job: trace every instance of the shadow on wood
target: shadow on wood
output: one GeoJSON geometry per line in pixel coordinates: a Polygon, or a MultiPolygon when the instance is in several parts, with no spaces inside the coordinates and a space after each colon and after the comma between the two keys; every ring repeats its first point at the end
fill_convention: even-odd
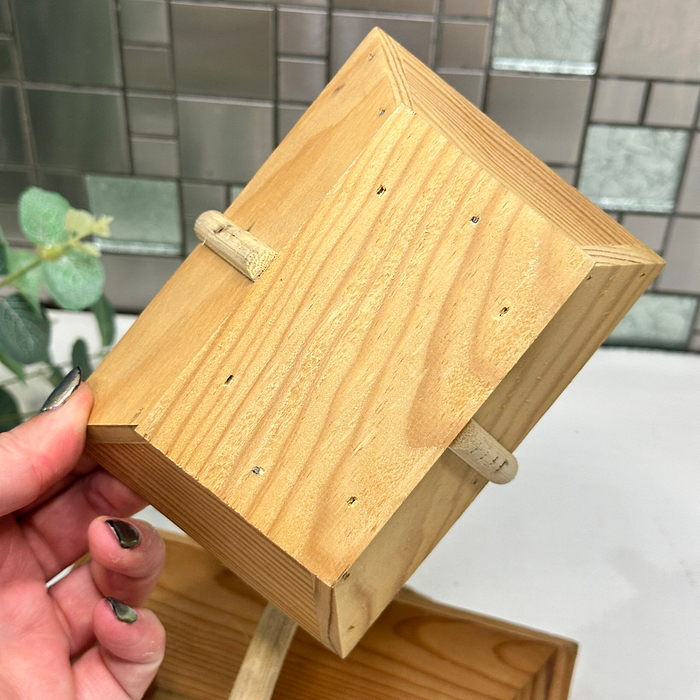
{"type": "MultiPolygon", "coordinates": [[[[435,603],[404,588],[344,661],[300,629],[296,632],[272,699],[277,700],[499,700],[566,700],[576,652],[576,643],[435,603]]],[[[166,656],[148,700],[227,700],[240,665],[267,602],[190,539],[166,534],[167,561],[164,573],[148,604],[158,615],[167,629],[166,656]]]]}

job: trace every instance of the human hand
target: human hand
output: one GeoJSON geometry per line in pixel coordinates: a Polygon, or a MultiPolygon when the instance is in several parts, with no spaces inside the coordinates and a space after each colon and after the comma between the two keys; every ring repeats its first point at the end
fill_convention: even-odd
{"type": "Polygon", "coordinates": [[[0,435],[0,700],[135,700],[142,697],[156,673],[164,655],[165,631],[153,612],[139,608],[153,588],[164,564],[165,546],[155,529],[144,521],[124,519],[143,507],[145,502],[83,454],[87,419],[92,403],[92,393],[74,369],[48,400],[49,408],[19,427],[0,435]],[[72,571],[48,589],[45,583],[89,550],[92,561],[72,571]]]}

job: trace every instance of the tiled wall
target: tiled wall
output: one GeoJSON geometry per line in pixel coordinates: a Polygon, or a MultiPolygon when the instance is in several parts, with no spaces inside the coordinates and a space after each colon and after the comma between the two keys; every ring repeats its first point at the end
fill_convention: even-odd
{"type": "Polygon", "coordinates": [[[204,209],[224,209],[373,25],[382,27],[561,174],[668,260],[667,269],[612,335],[615,343],[700,351],[700,123],[700,2],[696,0],[455,0],[330,0],[296,0],[274,4],[181,0],[0,0],[0,222],[10,239],[17,239],[15,197],[30,182],[63,192],[74,205],[115,216],[114,237],[104,246],[109,296],[119,309],[140,310],[197,242],[192,232],[193,219],[204,209]]]}

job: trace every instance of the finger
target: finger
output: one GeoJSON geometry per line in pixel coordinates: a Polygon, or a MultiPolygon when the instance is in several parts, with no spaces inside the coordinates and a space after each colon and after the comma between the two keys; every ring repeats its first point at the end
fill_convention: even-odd
{"type": "Polygon", "coordinates": [[[118,480],[101,469],[97,469],[75,481],[70,487],[19,521],[25,538],[42,568],[47,581],[66,567],[74,562],[88,550],[88,529],[91,522],[100,515],[113,515],[117,517],[127,517],[146,506],[146,502],[118,480]]]}
{"type": "Polygon", "coordinates": [[[116,601],[112,604],[103,599],[95,606],[93,621],[96,637],[102,646],[89,649],[73,666],[77,700],[93,700],[97,698],[108,698],[112,700],[135,700],[142,697],[155,676],[162,660],[165,646],[165,631],[154,613],[143,608],[132,609],[116,601]],[[123,621],[133,618],[133,614],[137,617],[133,622],[123,621]]]}
{"type": "Polygon", "coordinates": [[[88,532],[89,550],[92,557],[91,570],[96,585],[103,595],[117,598],[133,606],[142,605],[155,586],[165,563],[165,544],[157,530],[147,522],[135,519],[117,519],[97,518],[91,525],[88,532]]]}
{"type": "Polygon", "coordinates": [[[0,434],[0,517],[27,505],[38,498],[42,493],[69,473],[75,466],[83,452],[88,414],[92,405],[92,394],[87,385],[81,384],[60,407],[41,413],[18,427],[0,434]]]}
{"type": "Polygon", "coordinates": [[[19,509],[14,512],[15,517],[23,517],[64,490],[78,478],[90,472],[98,466],[96,461],[84,454],[79,459],[75,467],[64,477],[40,494],[40,496],[29,504],[19,509]]]}
{"type": "Polygon", "coordinates": [[[114,531],[107,523],[105,518],[99,518],[89,528],[90,551],[93,561],[72,571],[69,575],[50,587],[49,592],[70,644],[70,657],[76,656],[94,644],[93,613],[95,606],[106,596],[118,598],[133,606],[142,605],[155,586],[165,561],[165,550],[164,543],[155,529],[146,522],[135,520],[123,521],[138,529],[138,544],[128,548],[122,547],[114,531]]]}

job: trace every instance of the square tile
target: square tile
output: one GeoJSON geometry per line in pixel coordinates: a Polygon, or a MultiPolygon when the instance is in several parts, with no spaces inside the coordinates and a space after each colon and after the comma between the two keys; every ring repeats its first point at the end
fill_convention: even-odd
{"type": "Polygon", "coordinates": [[[621,224],[637,238],[654,251],[661,252],[663,245],[669,218],[668,216],[636,214],[625,214],[622,219],[621,224]]]}
{"type": "Polygon", "coordinates": [[[133,89],[154,90],[164,90],[171,91],[174,87],[172,64],[172,55],[170,49],[125,46],[122,51],[126,86],[133,89]]]}
{"type": "Polygon", "coordinates": [[[170,44],[170,32],[167,1],[163,0],[119,0],[119,9],[120,23],[122,42],[127,43],[170,44]]]}
{"type": "Polygon", "coordinates": [[[37,82],[103,86],[120,86],[119,51],[116,39],[116,19],[112,2],[108,0],[22,0],[14,3],[16,17],[18,25],[19,42],[26,79],[37,82]]]}
{"type": "Polygon", "coordinates": [[[595,73],[598,38],[606,4],[605,0],[500,0],[496,20],[492,66],[497,69],[555,73],[569,73],[589,75],[595,73]]]}
{"type": "Polygon", "coordinates": [[[278,63],[279,99],[287,101],[310,102],[316,99],[326,84],[327,67],[325,60],[298,58],[281,58],[278,63]]]}
{"type": "Polygon", "coordinates": [[[481,109],[483,99],[483,93],[485,81],[485,75],[483,71],[442,68],[437,71],[439,76],[467,99],[481,109]]]}
{"type": "MultiPolygon", "coordinates": [[[[95,216],[106,215],[114,217],[109,238],[96,240],[101,249],[110,252],[121,252],[145,254],[179,254],[181,247],[181,229],[177,185],[175,181],[123,177],[88,175],[86,181],[90,210],[95,216]]],[[[122,279],[122,284],[128,283],[122,279]]]]}
{"type": "Polygon", "coordinates": [[[307,106],[279,104],[277,108],[277,139],[280,143],[305,112],[307,108],[307,106]]]}
{"type": "Polygon", "coordinates": [[[550,77],[492,74],[489,83],[486,110],[488,115],[533,153],[546,162],[561,164],[575,164],[577,160],[585,122],[591,84],[591,79],[575,77],[550,77]]]}
{"type": "Polygon", "coordinates": [[[592,121],[612,123],[637,124],[640,119],[647,87],[646,81],[606,79],[598,79],[596,84],[591,116],[592,121]]]}
{"type": "Polygon", "coordinates": [[[0,79],[12,79],[17,77],[17,67],[15,58],[14,45],[13,39],[9,37],[0,38],[0,79]]]}
{"type": "Polygon", "coordinates": [[[697,47],[700,34],[700,3],[686,0],[665,0],[661,6],[656,0],[614,0],[602,60],[602,72],[610,75],[691,80],[700,80],[700,52],[697,47]]]}
{"type": "Polygon", "coordinates": [[[274,11],[268,7],[239,7],[193,3],[189,4],[172,4],[173,40],[177,88],[179,92],[223,96],[258,98],[269,98],[274,96],[274,55],[273,32],[274,11]]]}
{"type": "Polygon", "coordinates": [[[280,8],[278,15],[278,52],[284,54],[296,54],[320,56],[326,56],[328,34],[328,17],[327,12],[295,8],[280,8]]]}
{"type": "Polygon", "coordinates": [[[482,17],[491,17],[493,13],[493,0],[443,0],[442,11],[443,15],[459,16],[482,17]]]}
{"type": "Polygon", "coordinates": [[[593,125],[589,127],[583,159],[579,187],[580,191],[604,209],[658,212],[672,211],[688,137],[685,131],[614,126],[593,125]]]}
{"type": "Polygon", "coordinates": [[[652,84],[644,122],[651,125],[685,127],[691,126],[694,120],[696,107],[700,93],[700,86],[694,85],[656,82],[652,84]]]}
{"type": "Polygon", "coordinates": [[[126,98],[129,126],[131,134],[145,135],[176,136],[176,121],[175,102],[173,97],[157,95],[144,95],[129,93],[126,98]]]}
{"type": "Polygon", "coordinates": [[[569,184],[573,185],[575,181],[577,172],[577,168],[570,166],[551,166],[551,169],[555,172],[561,177],[569,184]]]}
{"type": "Polygon", "coordinates": [[[334,75],[375,25],[386,32],[420,60],[427,64],[430,60],[430,52],[434,23],[432,18],[417,16],[408,16],[400,18],[386,15],[343,12],[334,12],[331,19],[332,25],[331,68],[334,75]]]}
{"type": "Polygon", "coordinates": [[[29,153],[25,141],[22,124],[22,119],[20,109],[19,90],[16,86],[0,86],[0,163],[20,165],[29,163],[29,153]]]}
{"type": "Polygon", "coordinates": [[[12,25],[9,7],[8,0],[0,0],[0,32],[5,33],[12,33],[12,25]]]}
{"type": "Polygon", "coordinates": [[[236,182],[248,182],[273,150],[273,105],[269,103],[259,103],[228,100],[208,100],[178,97],[177,102],[180,128],[181,170],[184,178],[236,182]]]}
{"type": "Polygon", "coordinates": [[[132,137],[131,142],[135,175],[146,175],[170,177],[179,177],[179,158],[177,141],[170,139],[139,137],[132,137]]]}
{"type": "Polygon", "coordinates": [[[670,294],[656,294],[647,292],[641,297],[613,331],[606,342],[607,345],[617,345],[651,347],[669,349],[685,349],[692,330],[692,325],[697,306],[697,298],[670,294]]]}
{"type": "Polygon", "coordinates": [[[488,63],[491,23],[456,20],[441,21],[440,29],[441,34],[438,64],[445,67],[472,68],[484,68],[488,63]]]}
{"type": "Polygon", "coordinates": [[[17,205],[13,204],[9,205],[4,204],[0,204],[0,228],[2,228],[5,238],[11,244],[22,244],[26,246],[30,245],[19,227],[17,205]]]}
{"type": "Polygon", "coordinates": [[[679,196],[678,207],[678,211],[682,213],[695,214],[700,214],[700,132],[695,132],[692,143],[679,196]]]}
{"type": "Polygon", "coordinates": [[[182,260],[178,257],[154,257],[143,255],[128,255],[106,254],[101,257],[106,272],[105,287],[105,294],[117,311],[122,312],[139,313],[145,308],[180,266],[182,260]]]}
{"type": "Polygon", "coordinates": [[[681,292],[700,293],[700,218],[676,218],[672,221],[664,252],[667,264],[660,274],[657,284],[657,289],[662,290],[681,292]]]}
{"type": "Polygon", "coordinates": [[[226,185],[194,182],[182,182],[181,186],[183,213],[186,218],[196,218],[203,212],[212,210],[223,212],[228,205],[226,185]]]}
{"type": "Polygon", "coordinates": [[[59,90],[31,88],[27,90],[28,100],[39,165],[47,167],[110,172],[128,172],[130,168],[124,101],[121,93],[101,93],[70,89],[59,90]]]}
{"type": "Polygon", "coordinates": [[[24,190],[31,184],[28,171],[14,171],[0,170],[0,203],[5,204],[16,204],[19,197],[24,190]]]}
{"type": "Polygon", "coordinates": [[[333,7],[337,9],[360,10],[382,12],[413,13],[434,14],[436,6],[436,0],[334,0],[333,7]]]}
{"type": "Polygon", "coordinates": [[[80,174],[52,173],[53,172],[40,171],[39,176],[39,186],[45,189],[57,192],[66,198],[74,208],[83,209],[88,209],[87,191],[86,193],[84,176],[80,174]]]}

